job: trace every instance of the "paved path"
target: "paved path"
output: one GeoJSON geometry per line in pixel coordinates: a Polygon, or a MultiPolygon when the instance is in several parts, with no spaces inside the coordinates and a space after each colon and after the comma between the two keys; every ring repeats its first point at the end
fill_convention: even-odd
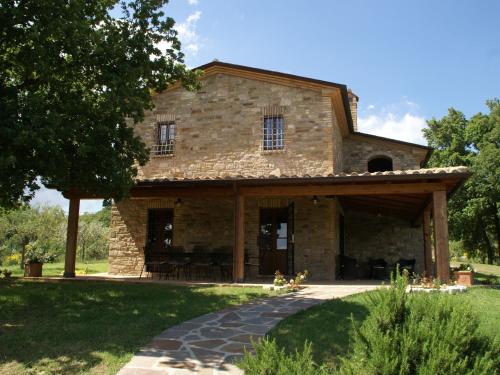
{"type": "Polygon", "coordinates": [[[221,311],[204,315],[168,329],[157,336],[144,348],[139,351],[126,366],[119,371],[118,375],[185,375],[183,374],[215,375],[244,374],[232,363],[237,359],[241,358],[244,349],[251,350],[250,340],[259,340],[281,320],[299,311],[321,303],[329,299],[338,298],[368,290],[376,289],[377,285],[330,285],[326,286],[310,286],[298,292],[277,297],[272,297],[255,300],[243,305],[227,308],[221,311]]]}

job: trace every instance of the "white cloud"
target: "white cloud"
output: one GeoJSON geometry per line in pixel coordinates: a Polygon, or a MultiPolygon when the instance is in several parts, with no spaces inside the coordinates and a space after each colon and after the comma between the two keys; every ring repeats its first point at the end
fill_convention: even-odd
{"type": "Polygon", "coordinates": [[[201,11],[196,11],[189,15],[186,20],[176,25],[175,28],[178,33],[178,37],[186,54],[187,55],[196,56],[200,46],[199,36],[196,31],[197,23],[201,17],[202,13],[201,11]]]}
{"type": "Polygon", "coordinates": [[[365,117],[358,117],[358,130],[362,132],[409,142],[421,144],[425,145],[426,143],[421,130],[426,127],[426,121],[424,117],[407,112],[402,115],[399,115],[395,113],[382,111],[379,115],[372,114],[365,117]]]}
{"type": "Polygon", "coordinates": [[[198,4],[198,0],[187,0],[188,4],[191,5],[196,5],[198,4]]]}
{"type": "Polygon", "coordinates": [[[371,104],[367,106],[368,111],[369,110],[371,110],[375,109],[375,105],[371,104]]]}
{"type": "MultiPolygon", "coordinates": [[[[35,196],[30,203],[32,206],[39,205],[58,206],[62,207],[65,212],[68,212],[69,205],[69,201],[65,198],[62,195],[59,191],[41,186],[41,188],[36,192],[35,196]]],[[[102,207],[102,200],[81,200],[80,205],[80,213],[89,212],[95,212],[99,211],[102,207]]]]}

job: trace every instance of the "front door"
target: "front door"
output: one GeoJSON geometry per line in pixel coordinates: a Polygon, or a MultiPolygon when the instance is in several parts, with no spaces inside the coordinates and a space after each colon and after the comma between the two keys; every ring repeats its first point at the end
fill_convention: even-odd
{"type": "Polygon", "coordinates": [[[173,209],[150,209],[148,212],[148,235],[147,242],[149,251],[154,254],[164,253],[171,249],[173,237],[173,209]]]}
{"type": "Polygon", "coordinates": [[[278,269],[281,273],[288,274],[288,244],[289,240],[288,215],[288,208],[262,208],[260,212],[259,239],[259,249],[260,271],[260,275],[273,275],[278,269]]]}

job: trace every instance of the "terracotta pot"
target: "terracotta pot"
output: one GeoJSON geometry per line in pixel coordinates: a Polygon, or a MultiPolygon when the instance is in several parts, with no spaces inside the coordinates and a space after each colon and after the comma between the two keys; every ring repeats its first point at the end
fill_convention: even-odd
{"type": "Polygon", "coordinates": [[[27,277],[41,277],[42,275],[42,269],[43,263],[26,263],[25,265],[25,269],[24,276],[27,277]]]}
{"type": "Polygon", "coordinates": [[[456,281],[458,285],[471,286],[473,285],[473,272],[471,271],[456,271],[455,273],[456,281]]]}

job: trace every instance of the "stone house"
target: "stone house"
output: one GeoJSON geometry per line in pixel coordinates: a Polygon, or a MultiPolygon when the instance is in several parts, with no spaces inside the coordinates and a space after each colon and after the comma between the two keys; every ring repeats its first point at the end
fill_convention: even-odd
{"type": "Polygon", "coordinates": [[[275,269],[290,275],[307,268],[316,280],[335,280],[341,275],[340,259],[353,258],[359,268],[358,278],[369,277],[370,259],[384,259],[389,266],[402,259],[414,259],[416,272],[436,273],[443,279],[449,278],[446,204],[447,198],[467,176],[465,168],[426,169],[425,165],[432,150],[424,146],[362,133],[357,130],[357,97],[346,85],[214,61],[198,68],[204,71],[201,90],[192,93],[177,85],[155,96],[155,107],[135,129],[151,150],[150,162],[140,169],[136,184],[129,197],[113,206],[108,273],[122,275],[139,274],[144,266],[145,254],[168,254],[175,251],[192,252],[229,252],[232,260],[232,276],[235,281],[252,280],[274,274],[275,269]]]}

